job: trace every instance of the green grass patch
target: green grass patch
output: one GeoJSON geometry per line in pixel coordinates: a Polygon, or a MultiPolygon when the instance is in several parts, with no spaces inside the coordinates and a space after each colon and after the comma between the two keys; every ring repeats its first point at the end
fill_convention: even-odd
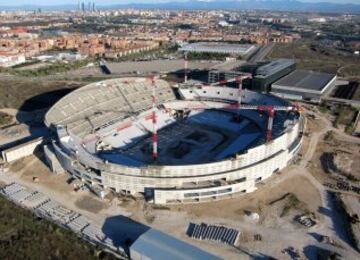
{"type": "Polygon", "coordinates": [[[5,126],[11,123],[12,123],[12,118],[13,120],[12,116],[5,114],[0,112],[0,127],[5,126]]]}

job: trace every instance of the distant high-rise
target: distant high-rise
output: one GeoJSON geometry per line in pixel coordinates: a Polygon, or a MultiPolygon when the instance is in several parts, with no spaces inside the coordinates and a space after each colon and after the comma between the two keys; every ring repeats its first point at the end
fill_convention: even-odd
{"type": "Polygon", "coordinates": [[[85,12],[85,3],[86,2],[82,1],[81,6],[81,11],[84,12],[85,12]]]}
{"type": "Polygon", "coordinates": [[[92,5],[92,11],[95,12],[96,12],[95,2],[93,2],[92,5]]]}

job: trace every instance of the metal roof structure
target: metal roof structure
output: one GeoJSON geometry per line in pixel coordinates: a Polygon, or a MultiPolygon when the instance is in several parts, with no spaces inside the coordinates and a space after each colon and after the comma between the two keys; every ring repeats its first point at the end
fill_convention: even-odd
{"type": "Polygon", "coordinates": [[[291,59],[277,59],[265,65],[259,67],[256,71],[256,77],[267,77],[272,75],[288,67],[295,65],[295,61],[291,59]]]}
{"type": "Polygon", "coordinates": [[[284,89],[301,91],[308,92],[314,92],[322,93],[328,86],[330,84],[335,80],[336,76],[335,74],[322,73],[318,72],[309,71],[301,70],[295,70],[295,71],[282,78],[276,82],[272,84],[272,89],[284,89]]]}
{"type": "Polygon", "coordinates": [[[180,49],[180,51],[189,52],[197,52],[202,53],[200,52],[215,53],[234,54],[243,55],[248,53],[256,47],[254,45],[246,44],[231,44],[227,43],[209,42],[198,42],[196,43],[188,44],[184,46],[180,49]]]}
{"type": "Polygon", "coordinates": [[[139,259],[174,260],[192,259],[197,260],[217,260],[221,258],[206,252],[196,247],[175,238],[159,231],[155,229],[150,229],[144,233],[134,242],[130,248],[130,253],[131,259],[135,260],[139,259]]]}

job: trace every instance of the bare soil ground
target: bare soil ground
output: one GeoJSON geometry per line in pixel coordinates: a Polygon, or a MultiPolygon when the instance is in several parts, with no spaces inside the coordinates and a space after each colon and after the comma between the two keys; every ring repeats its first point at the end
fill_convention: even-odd
{"type": "MultiPolygon", "coordinates": [[[[278,226],[279,222],[284,222],[279,218],[283,209],[280,204],[284,204],[280,202],[270,205],[270,203],[280,198],[289,193],[294,194],[299,200],[304,202],[304,208],[309,208],[309,210],[315,211],[320,204],[319,195],[316,190],[306,178],[297,176],[295,176],[273,187],[270,187],[260,184],[257,191],[238,198],[215,202],[198,204],[192,204],[181,206],[174,206],[170,209],[180,212],[184,212],[195,218],[201,218],[211,216],[218,218],[230,219],[235,221],[244,220],[244,212],[247,211],[260,213],[260,222],[265,225],[274,227],[278,226]],[[306,191],[301,187],[309,187],[306,191]]],[[[276,177],[271,180],[268,182],[275,181],[276,177]]]]}
{"type": "Polygon", "coordinates": [[[360,179],[360,152],[359,154],[360,144],[349,142],[342,140],[341,141],[342,137],[333,132],[329,132],[324,138],[318,145],[315,153],[314,158],[309,164],[309,169],[317,179],[324,183],[325,181],[329,181],[333,180],[334,175],[331,175],[331,173],[341,175],[346,177],[350,174],[360,179]]]}
{"type": "Polygon", "coordinates": [[[87,195],[84,196],[76,200],[75,205],[81,209],[87,210],[94,213],[97,213],[106,208],[106,206],[103,202],[98,200],[99,199],[94,198],[94,196],[85,194],[87,195]]]}

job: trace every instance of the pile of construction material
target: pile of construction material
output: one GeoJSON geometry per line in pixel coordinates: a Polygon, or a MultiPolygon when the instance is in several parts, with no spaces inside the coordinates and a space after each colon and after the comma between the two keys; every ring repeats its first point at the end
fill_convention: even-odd
{"type": "Polygon", "coordinates": [[[86,240],[100,245],[117,253],[126,255],[124,249],[113,244],[112,240],[105,235],[100,227],[91,223],[91,221],[84,216],[63,206],[57,202],[51,199],[41,192],[31,190],[17,183],[12,183],[0,189],[0,193],[11,201],[22,207],[30,210],[39,217],[45,218],[63,227],[71,230],[86,240]]]}
{"type": "Polygon", "coordinates": [[[307,215],[300,215],[302,216],[297,216],[295,219],[297,222],[304,226],[308,228],[315,226],[317,224],[315,220],[311,217],[307,215]]]}
{"type": "Polygon", "coordinates": [[[353,192],[359,194],[360,194],[360,186],[353,185],[349,182],[342,181],[338,181],[336,184],[330,183],[324,183],[324,186],[334,190],[344,191],[349,192],[353,192]]]}
{"type": "Polygon", "coordinates": [[[222,226],[212,225],[208,225],[204,223],[198,224],[190,223],[188,228],[187,235],[193,239],[218,241],[227,244],[231,245],[235,245],[237,242],[239,238],[240,232],[237,230],[230,228],[229,228],[222,226]]]}

